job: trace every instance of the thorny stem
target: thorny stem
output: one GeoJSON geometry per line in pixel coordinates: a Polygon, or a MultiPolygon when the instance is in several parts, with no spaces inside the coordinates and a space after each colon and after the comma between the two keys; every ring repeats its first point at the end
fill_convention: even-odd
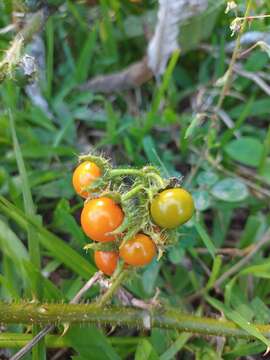
{"type": "MultiPolygon", "coordinates": [[[[13,356],[12,356],[10,360],[18,360],[22,358],[26,353],[30,351],[33,346],[35,345],[54,328],[54,325],[48,325],[45,327],[26,344],[13,356]]],[[[97,271],[79,291],[73,298],[70,302],[70,304],[74,304],[78,303],[84,294],[101,278],[102,274],[100,271],[97,271]]]]}
{"type": "Polygon", "coordinates": [[[248,19],[252,4],[252,0],[248,0],[248,2],[244,17],[243,18],[243,22],[237,37],[236,42],[232,56],[226,75],[226,80],[221,92],[217,105],[217,109],[221,108],[223,104],[223,102],[229,90],[231,85],[231,81],[233,72],[233,68],[236,62],[238,56],[238,52],[240,47],[240,43],[241,37],[246,27],[248,20],[248,19]]]}
{"type": "Polygon", "coordinates": [[[147,172],[147,171],[142,170],[138,169],[120,168],[116,169],[114,169],[110,170],[109,175],[109,177],[115,177],[136,176],[142,178],[148,179],[152,178],[158,185],[158,186],[162,188],[165,187],[165,183],[161,176],[158,174],[152,171],[147,172]]]}
{"type": "MultiPolygon", "coordinates": [[[[19,323],[28,324],[39,323],[37,324],[58,323],[83,324],[96,323],[102,325],[109,325],[130,326],[138,328],[143,328],[146,314],[146,311],[136,308],[113,306],[102,308],[96,304],[53,304],[11,303],[13,304],[0,303],[0,322],[6,324],[15,324],[19,323]]],[[[253,336],[242,329],[232,322],[227,320],[202,317],[186,314],[174,309],[164,307],[161,309],[153,308],[151,312],[147,312],[147,316],[150,316],[151,323],[151,327],[155,327],[206,335],[235,337],[242,338],[253,338],[253,336]]],[[[270,337],[270,325],[255,324],[255,326],[265,337],[270,337]]]]}
{"type": "Polygon", "coordinates": [[[146,175],[140,170],[138,169],[120,168],[116,168],[118,169],[114,169],[110,170],[110,174],[109,172],[110,177],[133,176],[137,176],[142,177],[146,175]]]}
{"type": "Polygon", "coordinates": [[[136,186],[126,193],[122,195],[121,199],[123,200],[121,201],[125,201],[128,200],[133,197],[139,193],[139,192],[144,190],[144,186],[142,184],[138,184],[140,185],[136,186]]]}

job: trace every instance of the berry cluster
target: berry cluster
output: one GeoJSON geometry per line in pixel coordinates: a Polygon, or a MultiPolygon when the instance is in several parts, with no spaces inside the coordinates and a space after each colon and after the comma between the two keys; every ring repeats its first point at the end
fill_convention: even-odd
{"type": "Polygon", "coordinates": [[[180,187],[172,187],[173,179],[164,180],[154,167],[146,167],[140,170],[130,168],[126,169],[112,168],[105,159],[88,155],[80,157],[80,163],[74,171],[73,176],[73,186],[77,194],[86,199],[81,215],[81,225],[83,230],[88,237],[98,243],[100,247],[95,246],[95,252],[94,257],[96,265],[105,275],[112,275],[117,266],[120,257],[127,266],[143,266],[149,264],[158,253],[162,253],[170,235],[170,229],[174,229],[188,221],[192,217],[194,209],[193,199],[189,192],[180,187]]]}

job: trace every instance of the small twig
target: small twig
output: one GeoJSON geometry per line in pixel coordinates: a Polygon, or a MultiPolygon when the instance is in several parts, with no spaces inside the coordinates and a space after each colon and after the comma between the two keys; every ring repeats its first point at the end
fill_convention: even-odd
{"type": "MultiPolygon", "coordinates": [[[[235,256],[240,257],[244,256],[248,253],[249,253],[251,248],[250,246],[244,249],[232,248],[224,248],[216,249],[216,254],[224,255],[228,255],[233,257],[235,256]]],[[[209,254],[209,253],[208,249],[204,248],[196,248],[196,252],[203,255],[205,254],[209,254]]]]}
{"type": "MultiPolygon", "coordinates": [[[[45,327],[22,348],[14,355],[12,356],[10,360],[18,360],[20,359],[27,353],[45,336],[51,331],[53,330],[55,326],[53,325],[49,325],[45,327]]],[[[70,302],[70,304],[74,304],[78,303],[84,294],[102,277],[102,272],[98,271],[92,276],[89,280],[79,291],[73,298],[70,302]]]]}
{"type": "Polygon", "coordinates": [[[244,265],[248,263],[251,259],[266,243],[270,241],[270,228],[269,228],[260,240],[254,246],[249,253],[227,271],[221,275],[221,277],[215,282],[215,286],[219,287],[225,280],[239,271],[244,265]]]}
{"type": "MultiPolygon", "coordinates": [[[[270,241],[270,228],[269,228],[261,239],[254,246],[250,246],[251,250],[247,253],[245,257],[244,257],[227,271],[220,276],[213,285],[212,288],[216,288],[218,289],[223,283],[226,280],[230,277],[235,274],[245,265],[249,262],[252,258],[266,243],[270,241]]],[[[206,289],[201,289],[185,299],[185,302],[190,302],[195,300],[206,293],[206,289]]]]}
{"type": "Polygon", "coordinates": [[[99,271],[95,273],[88,281],[79,291],[73,298],[70,302],[70,304],[77,304],[85,293],[99,280],[102,278],[103,274],[101,271],[99,271]]]}
{"type": "Polygon", "coordinates": [[[117,92],[140,86],[152,78],[153,74],[147,64],[147,59],[146,57],[141,60],[128,66],[127,68],[113,74],[105,75],[101,75],[89,80],[88,82],[80,86],[79,89],[83,91],[86,90],[105,93],[117,92]]]}
{"type": "Polygon", "coordinates": [[[234,49],[230,63],[228,69],[226,73],[226,80],[221,91],[221,93],[217,104],[217,108],[222,108],[223,103],[226,96],[230,89],[234,65],[237,59],[238,54],[241,42],[241,37],[246,27],[250,10],[251,10],[252,0],[249,0],[248,3],[240,30],[237,37],[234,49]]]}
{"type": "Polygon", "coordinates": [[[117,294],[119,301],[125,306],[132,306],[145,310],[149,310],[153,307],[156,307],[160,305],[159,300],[158,302],[158,297],[160,293],[160,291],[157,287],[154,297],[147,301],[142,300],[135,297],[127,290],[121,287],[118,291],[117,294]]]}
{"type": "Polygon", "coordinates": [[[256,73],[251,72],[241,69],[240,66],[239,66],[235,64],[233,68],[233,71],[241,76],[253,81],[254,82],[269,96],[270,96],[270,86],[256,73]]]}

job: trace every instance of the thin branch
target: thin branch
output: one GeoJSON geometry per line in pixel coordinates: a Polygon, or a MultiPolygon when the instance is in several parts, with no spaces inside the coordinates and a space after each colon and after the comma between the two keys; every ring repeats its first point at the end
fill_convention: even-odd
{"type": "MultiPolygon", "coordinates": [[[[259,250],[270,241],[270,227],[265,233],[261,239],[254,245],[249,247],[250,251],[246,253],[246,255],[238,262],[227,271],[220,276],[213,285],[212,288],[217,288],[221,286],[224,282],[226,280],[237,273],[244,265],[246,265],[259,250]]],[[[197,299],[201,296],[205,294],[206,290],[205,289],[201,289],[188,297],[184,301],[188,303],[197,299]]]]}
{"type": "MultiPolygon", "coordinates": [[[[249,253],[250,249],[250,246],[244,249],[232,248],[222,248],[216,249],[216,254],[232,256],[233,257],[240,257],[244,256],[249,253]]],[[[209,253],[208,249],[204,248],[196,248],[196,252],[199,254],[206,255],[210,254],[209,253]]]]}
{"type": "Polygon", "coordinates": [[[140,61],[130,65],[130,66],[125,69],[120,71],[113,74],[105,75],[98,76],[90,80],[85,84],[79,87],[80,90],[88,90],[96,92],[101,92],[106,93],[117,92],[140,86],[152,78],[153,74],[147,64],[147,58],[145,57],[140,61]]]}
{"type": "Polygon", "coordinates": [[[234,65],[237,59],[238,54],[240,47],[241,42],[241,37],[245,30],[248,21],[248,17],[251,9],[252,4],[252,0],[248,0],[248,3],[240,30],[237,37],[234,49],[230,63],[228,69],[226,73],[226,80],[221,91],[221,93],[217,104],[217,108],[222,108],[223,102],[226,96],[230,89],[234,65]]]}
{"type": "Polygon", "coordinates": [[[253,81],[254,82],[269,96],[270,96],[270,87],[258,74],[251,72],[247,71],[243,69],[238,65],[234,65],[233,70],[233,71],[241,76],[253,81]]]}
{"type": "Polygon", "coordinates": [[[245,265],[246,265],[259,250],[270,241],[270,228],[269,228],[264,235],[251,249],[249,253],[227,271],[221,275],[221,277],[215,282],[215,286],[219,287],[226,280],[230,277],[235,274],[245,265]]]}

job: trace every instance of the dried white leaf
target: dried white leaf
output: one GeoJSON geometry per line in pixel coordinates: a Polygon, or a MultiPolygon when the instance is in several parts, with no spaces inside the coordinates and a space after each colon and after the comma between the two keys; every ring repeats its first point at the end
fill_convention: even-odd
{"type": "Polygon", "coordinates": [[[237,8],[237,4],[233,1],[228,1],[227,4],[226,11],[225,9],[225,14],[229,13],[232,9],[233,10],[237,8]]]}
{"type": "Polygon", "coordinates": [[[208,1],[206,0],[159,0],[158,20],[156,26],[154,35],[149,44],[148,49],[148,65],[154,73],[157,76],[161,75],[165,70],[167,62],[171,54],[179,47],[178,43],[179,27],[180,23],[189,18],[201,12],[206,9],[208,1]]]}
{"type": "Polygon", "coordinates": [[[236,18],[231,22],[230,27],[231,32],[232,30],[231,36],[234,36],[234,34],[239,32],[241,28],[242,24],[242,18],[236,17],[238,18],[236,18]]]}

